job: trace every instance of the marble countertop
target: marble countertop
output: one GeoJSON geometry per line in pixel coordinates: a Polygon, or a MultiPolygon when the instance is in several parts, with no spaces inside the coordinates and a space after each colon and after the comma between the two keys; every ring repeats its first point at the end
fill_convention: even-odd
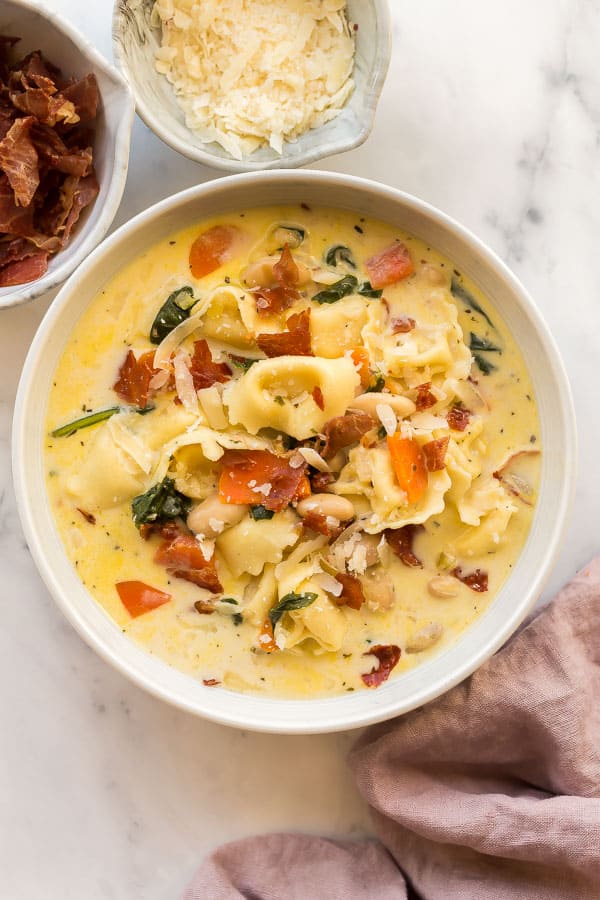
{"type": "MultiPolygon", "coordinates": [[[[368,818],[343,761],[355,735],[292,737],[259,735],[223,728],[177,711],[136,688],[89,650],[55,607],[34,568],[19,526],[10,474],[9,449],[11,415],[19,373],[31,339],[51,299],[46,297],[30,305],[0,312],[0,553],[2,628],[0,632],[0,720],[3,734],[0,755],[0,868],[4,898],[32,900],[40,894],[63,900],[164,900],[175,898],[204,854],[219,842],[251,833],[284,829],[359,836],[370,828],[368,818]]],[[[492,246],[526,284],[550,325],[571,375],[580,433],[579,485],[571,527],[545,596],[549,596],[599,549],[600,480],[595,476],[600,423],[593,387],[598,384],[600,269],[600,70],[596,64],[600,35],[600,0],[506,0],[502,3],[436,0],[411,5],[391,0],[394,13],[394,56],[372,136],[362,148],[323,162],[322,168],[374,178],[419,195],[464,223],[492,246]]],[[[115,225],[168,194],[219,174],[179,157],[136,120],[127,188],[115,225]]],[[[110,58],[110,1],[47,0],[48,5],[65,14],[110,58]]]]}

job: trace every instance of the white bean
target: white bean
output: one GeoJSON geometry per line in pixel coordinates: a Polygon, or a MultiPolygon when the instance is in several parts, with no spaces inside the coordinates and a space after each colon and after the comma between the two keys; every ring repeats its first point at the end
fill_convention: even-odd
{"type": "Polygon", "coordinates": [[[452,598],[457,596],[459,592],[459,585],[456,579],[449,575],[440,575],[432,578],[428,583],[428,591],[435,597],[443,599],[452,598]]]}
{"type": "Polygon", "coordinates": [[[300,500],[296,508],[299,515],[303,517],[311,513],[337,519],[341,522],[347,521],[355,517],[354,505],[347,498],[333,494],[325,493],[318,493],[300,500]]]}
{"type": "Polygon", "coordinates": [[[377,406],[382,405],[387,405],[400,417],[408,416],[415,412],[416,407],[413,401],[406,397],[389,393],[377,392],[368,392],[355,397],[351,403],[349,408],[361,410],[368,413],[377,418],[377,406]]]}
{"type": "Polygon", "coordinates": [[[432,622],[419,630],[406,642],[406,652],[410,654],[423,652],[436,644],[440,639],[444,630],[441,624],[437,622],[432,622]]]}
{"type": "Polygon", "coordinates": [[[230,504],[222,503],[216,493],[211,495],[205,500],[193,507],[187,518],[187,524],[191,531],[197,534],[201,534],[207,539],[215,538],[227,528],[239,523],[248,512],[250,506],[239,504],[230,504]]]}

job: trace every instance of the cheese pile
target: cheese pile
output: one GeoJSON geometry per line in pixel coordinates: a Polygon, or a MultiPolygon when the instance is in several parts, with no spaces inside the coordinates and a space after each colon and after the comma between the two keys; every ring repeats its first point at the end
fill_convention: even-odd
{"type": "Polygon", "coordinates": [[[354,42],[345,14],[345,0],[157,0],[152,10],[152,24],[162,29],[161,47],[156,51],[156,68],[173,86],[188,125],[204,142],[217,141],[234,159],[241,159],[267,143],[280,154],[285,140],[293,140],[307,130],[321,125],[335,117],[348,99],[353,89],[354,42]]]}

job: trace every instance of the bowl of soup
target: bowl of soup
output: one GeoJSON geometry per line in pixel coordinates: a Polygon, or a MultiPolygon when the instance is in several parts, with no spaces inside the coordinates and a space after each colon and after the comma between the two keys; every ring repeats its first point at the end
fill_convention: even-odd
{"type": "Polygon", "coordinates": [[[13,462],[20,515],[36,565],[61,609],[87,642],[123,673],[157,696],[217,722],[258,730],[305,733],[361,726],[405,712],[430,700],[466,677],[508,639],[538,598],[560,544],[573,487],[575,427],[568,383],[553,340],[530,297],[501,261],[464,228],[420,200],[374,182],[332,173],[284,171],[234,176],[185,191],[141,213],[98,248],[64,287],[40,327],[24,367],[15,414],[13,462]]]}

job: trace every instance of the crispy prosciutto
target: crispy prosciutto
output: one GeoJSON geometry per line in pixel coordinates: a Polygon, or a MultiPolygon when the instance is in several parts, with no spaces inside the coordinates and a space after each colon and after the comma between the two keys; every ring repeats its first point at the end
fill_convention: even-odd
{"type": "Polygon", "coordinates": [[[302,525],[304,529],[313,531],[334,539],[338,537],[346,527],[342,523],[336,524],[332,523],[327,516],[311,511],[310,511],[302,517],[302,525]]]}
{"type": "Polygon", "coordinates": [[[366,673],[361,676],[363,681],[367,687],[377,687],[389,678],[392,671],[400,660],[401,655],[401,651],[399,647],[395,645],[375,645],[368,650],[364,655],[372,655],[378,658],[378,667],[372,669],[370,673],[366,673]]]}
{"type": "Polygon", "coordinates": [[[449,411],[446,417],[449,425],[452,430],[461,431],[465,431],[470,421],[471,415],[470,411],[461,404],[455,404],[449,411]]]}
{"type": "Polygon", "coordinates": [[[406,278],[414,272],[414,266],[408,248],[401,241],[397,241],[379,253],[366,260],[366,266],[370,282],[374,289],[380,289],[406,278]]]}
{"type": "Polygon", "coordinates": [[[14,48],[19,38],[5,38],[0,43],[0,287],[35,280],[46,272],[49,255],[59,252],[66,243],[82,212],[97,196],[99,188],[93,168],[93,134],[90,130],[99,104],[99,94],[95,76],[91,73],[78,81],[65,79],[59,69],[36,51],[15,62],[14,48]]]}
{"type": "Polygon", "coordinates": [[[172,576],[186,580],[213,593],[220,593],[223,589],[217,571],[214,556],[207,560],[200,545],[193,535],[183,533],[179,533],[176,537],[163,541],[156,553],[154,559],[159,565],[164,565],[172,576]]]}
{"type": "Polygon", "coordinates": [[[437,399],[434,394],[430,390],[432,384],[430,381],[417,386],[416,390],[417,392],[415,403],[417,411],[422,411],[431,407],[437,403],[437,399]]]}
{"type": "Polygon", "coordinates": [[[283,248],[279,261],[273,267],[273,273],[276,280],[274,285],[256,288],[251,291],[255,297],[257,312],[261,315],[269,315],[281,312],[288,308],[301,297],[297,287],[299,277],[299,271],[287,244],[283,248]]]}
{"type": "Polygon", "coordinates": [[[412,524],[396,529],[387,528],[384,532],[385,540],[397,557],[408,567],[423,568],[423,564],[419,558],[414,554],[413,547],[414,539],[417,533],[421,530],[422,526],[412,524]]]}
{"type": "Polygon", "coordinates": [[[464,574],[461,567],[455,567],[450,574],[466,585],[472,590],[476,592],[487,592],[488,588],[488,573],[478,568],[470,573],[464,574]]]}
{"type": "Polygon", "coordinates": [[[300,313],[290,315],[286,323],[288,331],[281,333],[263,333],[258,335],[256,339],[259,348],[269,357],[277,357],[286,355],[305,356],[312,356],[310,329],[310,310],[305,310],[300,313]]]}
{"type": "Polygon", "coordinates": [[[405,315],[394,317],[391,320],[391,328],[393,334],[404,333],[408,333],[414,329],[416,325],[416,321],[412,318],[405,315]]]}
{"type": "Polygon", "coordinates": [[[306,463],[293,468],[288,458],[279,457],[267,450],[226,450],[220,460],[222,467],[219,482],[219,496],[222,502],[238,504],[261,505],[276,512],[285,509],[292,500],[297,498],[305,478],[306,463]]]}
{"type": "Polygon", "coordinates": [[[194,342],[194,351],[191,359],[190,370],[193,380],[195,389],[198,390],[209,387],[216,383],[224,383],[231,379],[231,370],[226,363],[214,363],[208,343],[203,339],[194,342]]]}
{"type": "Polygon", "coordinates": [[[439,471],[443,469],[445,465],[445,458],[450,436],[446,437],[431,441],[422,446],[422,450],[425,456],[426,467],[429,472],[439,471]]]}
{"type": "Polygon", "coordinates": [[[342,586],[342,592],[337,598],[333,598],[335,603],[339,606],[345,605],[355,610],[359,610],[365,601],[365,598],[360,580],[355,576],[343,573],[337,573],[334,577],[342,586]]]}
{"type": "Polygon", "coordinates": [[[377,425],[377,421],[369,414],[360,410],[355,410],[342,416],[336,417],[327,422],[323,430],[325,438],[325,444],[322,451],[322,456],[326,459],[330,459],[340,450],[357,442],[369,431],[377,425]]]}
{"type": "Polygon", "coordinates": [[[324,397],[321,389],[319,386],[315,386],[311,393],[314,401],[318,408],[323,412],[325,408],[324,397]]]}
{"type": "Polygon", "coordinates": [[[142,354],[137,360],[133,351],[129,350],[119,372],[119,376],[113,387],[120,399],[129,404],[134,405],[141,409],[147,406],[150,390],[150,382],[154,374],[159,371],[153,367],[154,351],[142,354]]]}

